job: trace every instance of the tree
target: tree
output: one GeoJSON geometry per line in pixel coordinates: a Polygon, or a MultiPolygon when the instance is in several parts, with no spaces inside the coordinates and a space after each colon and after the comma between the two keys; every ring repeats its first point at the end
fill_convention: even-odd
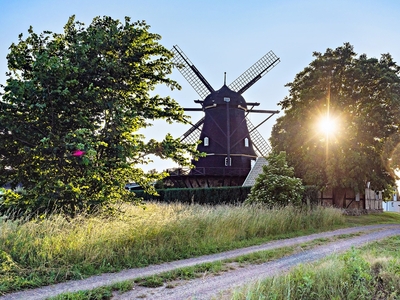
{"type": "Polygon", "coordinates": [[[279,154],[273,153],[268,156],[267,159],[268,164],[263,166],[263,172],[256,178],[256,182],[252,188],[250,193],[245,202],[247,204],[254,204],[261,203],[270,207],[279,206],[285,206],[290,204],[295,205],[300,205],[302,200],[303,192],[304,188],[301,179],[294,177],[294,172],[293,168],[288,166],[286,159],[286,152],[280,152],[279,154]]]}
{"type": "Polygon", "coordinates": [[[165,172],[145,174],[139,166],[149,162],[148,154],[171,159],[183,165],[189,165],[186,153],[195,154],[194,146],[181,143],[168,134],[163,141],[158,142],[153,139],[147,142],[138,130],[150,126],[153,119],[164,119],[168,122],[185,122],[182,108],[172,98],[149,94],[159,84],[164,84],[173,89],[181,87],[166,76],[172,72],[171,52],[159,44],[160,36],[149,32],[149,27],[144,21],[132,23],[127,16],[124,23],[109,17],[96,17],[87,28],[81,22],[76,22],[73,15],[69,20],[61,34],[46,31],[38,35],[30,28],[26,40],[20,34],[18,44],[12,44],[7,58],[9,70],[8,77],[0,103],[0,185],[10,181],[13,185],[22,184],[26,192],[11,200],[6,198],[2,203],[2,210],[12,207],[34,213],[48,211],[58,208],[72,214],[118,200],[132,201],[134,194],[123,189],[126,183],[133,180],[147,189],[151,182],[166,176],[165,172]]]}
{"type": "Polygon", "coordinates": [[[293,166],[297,177],[301,177],[306,185],[317,185],[321,188],[329,187],[335,189],[350,188],[357,192],[364,191],[367,182],[371,182],[371,188],[378,190],[388,190],[395,184],[395,176],[392,169],[387,167],[392,156],[386,154],[391,153],[396,144],[387,142],[399,140],[400,84],[399,72],[400,68],[393,60],[390,54],[383,54],[380,59],[368,58],[364,53],[358,57],[350,44],[346,43],[334,50],[328,48],[324,54],[316,52],[312,55],[316,58],[305,69],[296,75],[294,81],[288,84],[290,94],[279,103],[286,114],[278,119],[272,130],[271,143],[277,151],[286,151],[289,165],[293,166]],[[317,124],[321,116],[337,122],[336,132],[324,133],[318,130],[317,124]]]}

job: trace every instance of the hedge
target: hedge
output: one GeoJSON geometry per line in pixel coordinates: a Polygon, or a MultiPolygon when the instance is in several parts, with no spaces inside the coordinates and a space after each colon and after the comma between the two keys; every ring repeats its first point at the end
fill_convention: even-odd
{"type": "MultiPolygon", "coordinates": [[[[141,190],[134,190],[134,192],[138,198],[142,198],[146,201],[153,201],[169,203],[174,202],[189,204],[207,204],[211,205],[226,204],[240,204],[244,202],[250,192],[251,188],[250,186],[243,187],[241,186],[234,186],[232,187],[197,188],[181,188],[161,189],[157,189],[158,196],[148,194],[141,190]]],[[[302,200],[303,204],[318,205],[318,193],[319,189],[315,186],[305,186],[302,200]]]]}
{"type": "Polygon", "coordinates": [[[184,188],[162,189],[157,189],[158,196],[150,195],[141,190],[137,190],[133,191],[137,197],[142,197],[146,201],[150,200],[169,203],[173,202],[177,202],[189,204],[207,204],[211,205],[226,204],[236,204],[244,202],[250,192],[251,187],[234,186],[235,187],[197,188],[184,188]]]}

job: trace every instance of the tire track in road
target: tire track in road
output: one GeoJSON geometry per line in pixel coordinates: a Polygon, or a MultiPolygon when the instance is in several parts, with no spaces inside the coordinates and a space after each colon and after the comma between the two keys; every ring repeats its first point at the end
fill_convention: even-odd
{"type": "MultiPolygon", "coordinates": [[[[316,247],[312,249],[259,265],[253,265],[224,273],[218,276],[211,276],[201,279],[190,280],[185,284],[172,289],[162,288],[148,295],[147,299],[158,300],[170,300],[187,299],[206,300],[216,297],[216,299],[228,298],[226,291],[269,277],[275,276],[287,271],[291,268],[299,264],[313,262],[335,253],[339,253],[347,250],[353,247],[358,247],[370,242],[382,239],[391,236],[400,235],[400,226],[396,226],[396,228],[392,228],[365,234],[361,236],[333,242],[325,245],[316,247]]],[[[112,299],[137,299],[144,296],[143,291],[133,291],[121,295],[112,299]]]]}

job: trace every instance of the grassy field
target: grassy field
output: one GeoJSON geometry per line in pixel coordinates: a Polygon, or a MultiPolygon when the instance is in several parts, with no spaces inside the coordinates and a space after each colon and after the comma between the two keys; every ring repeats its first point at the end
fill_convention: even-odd
{"type": "Polygon", "coordinates": [[[356,216],[345,216],[346,222],[346,223],[349,227],[352,226],[362,226],[366,225],[383,224],[399,224],[400,222],[400,215],[399,213],[391,212],[383,212],[385,213],[369,214],[362,215],[356,216]]]}
{"type": "MultiPolygon", "coordinates": [[[[123,205],[121,214],[113,216],[83,216],[70,220],[57,216],[48,219],[25,222],[0,221],[0,294],[17,290],[46,285],[71,279],[78,279],[96,274],[180,259],[218,252],[261,243],[269,240],[302,235],[320,231],[324,231],[357,224],[360,217],[344,217],[339,210],[331,209],[299,210],[289,207],[283,209],[269,210],[260,208],[225,206],[212,207],[208,206],[148,203],[145,207],[123,205]]],[[[382,215],[372,216],[362,216],[364,223],[398,222],[397,214],[384,214],[385,218],[380,219],[382,215]]]]}
{"type": "Polygon", "coordinates": [[[367,245],[357,250],[353,249],[343,254],[331,256],[317,263],[301,265],[287,274],[267,279],[251,285],[234,292],[233,300],[270,299],[339,299],[343,300],[352,299],[400,299],[400,254],[399,250],[400,244],[400,237],[396,236],[367,245]]]}

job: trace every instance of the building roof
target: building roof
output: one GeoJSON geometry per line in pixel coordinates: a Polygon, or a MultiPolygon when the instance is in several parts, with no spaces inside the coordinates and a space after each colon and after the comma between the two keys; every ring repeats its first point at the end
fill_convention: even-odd
{"type": "Polygon", "coordinates": [[[243,184],[243,186],[253,186],[255,183],[256,179],[260,173],[261,174],[263,171],[263,166],[268,164],[268,163],[265,157],[258,157],[254,165],[248,174],[243,184]]]}

